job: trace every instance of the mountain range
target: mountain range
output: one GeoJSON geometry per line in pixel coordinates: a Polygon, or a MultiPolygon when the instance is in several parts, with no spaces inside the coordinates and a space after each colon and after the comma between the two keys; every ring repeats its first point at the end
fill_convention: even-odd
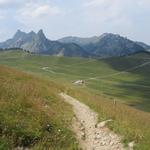
{"type": "Polygon", "coordinates": [[[4,50],[6,50],[12,48],[19,48],[23,50],[29,51],[31,53],[40,54],[44,54],[60,56],[79,57],[103,57],[120,56],[124,56],[143,51],[148,51],[150,50],[150,46],[142,42],[136,42],[128,39],[117,34],[107,33],[105,33],[100,36],[96,36],[88,38],[72,37],[65,37],[61,39],[54,41],[50,40],[44,35],[43,30],[39,30],[38,34],[32,31],[28,33],[23,32],[19,30],[18,30],[14,36],[13,37],[13,38],[7,40],[7,41],[0,43],[0,48],[4,50]]]}
{"type": "Polygon", "coordinates": [[[96,36],[88,38],[72,37],[66,37],[58,40],[63,43],[75,43],[79,45],[89,53],[93,55],[98,57],[117,56],[124,56],[138,52],[144,51],[148,51],[150,48],[150,46],[144,43],[140,42],[136,42],[128,39],[117,34],[107,33],[105,33],[100,36],[96,36]]]}
{"type": "Polygon", "coordinates": [[[46,54],[50,55],[67,56],[74,56],[87,57],[88,55],[86,51],[84,51],[84,49],[78,45],[73,43],[67,43],[69,44],[62,43],[58,41],[52,41],[46,38],[43,32],[43,30],[39,30],[38,34],[32,31],[28,33],[23,32],[19,30],[18,30],[14,36],[10,39],[4,42],[0,43],[0,48],[2,49],[19,48],[23,50],[29,51],[29,52],[37,54],[46,54]]]}

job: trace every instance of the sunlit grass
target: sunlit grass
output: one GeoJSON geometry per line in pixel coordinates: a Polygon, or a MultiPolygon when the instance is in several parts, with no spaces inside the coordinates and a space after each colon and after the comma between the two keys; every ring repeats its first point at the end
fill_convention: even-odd
{"type": "MultiPolygon", "coordinates": [[[[99,60],[95,60],[78,58],[56,57],[52,56],[42,56],[26,54],[19,52],[2,52],[0,55],[0,64],[2,64],[16,68],[42,78],[45,80],[43,85],[43,79],[38,86],[42,87],[47,85],[49,81],[53,81],[52,88],[56,89],[57,94],[62,90],[73,96],[77,97],[80,100],[88,105],[92,108],[99,113],[99,120],[103,120],[112,118],[114,121],[108,126],[116,132],[121,134],[124,138],[124,143],[127,143],[131,141],[136,141],[136,149],[141,150],[149,150],[150,144],[150,113],[145,113],[150,111],[149,91],[150,83],[149,77],[150,75],[150,65],[145,66],[132,71],[126,72],[122,74],[103,79],[104,80],[87,80],[83,86],[74,86],[72,83],[73,81],[81,79],[85,80],[86,79],[97,76],[97,77],[106,76],[128,69],[141,64],[148,60],[150,57],[148,54],[138,54],[134,56],[115,58],[111,58],[99,60]],[[49,67],[46,71],[42,69],[44,67],[49,67]],[[134,85],[144,85],[149,87],[136,86],[134,85]],[[57,83],[57,87],[58,88],[53,88],[56,86],[53,82],[57,83]],[[117,103],[118,104],[114,105],[114,98],[117,103]],[[53,74],[51,71],[57,72],[53,74]]],[[[29,88],[29,91],[32,91],[32,88],[29,88]]],[[[54,94],[56,98],[58,97],[54,94]]],[[[42,138],[41,144],[43,140],[42,138]]]]}
{"type": "Polygon", "coordinates": [[[123,137],[123,142],[126,144],[132,141],[135,141],[136,145],[135,144],[135,149],[140,150],[149,150],[150,144],[150,114],[133,108],[123,104],[118,101],[114,101],[114,99],[110,99],[107,97],[102,96],[94,94],[89,93],[91,92],[86,92],[80,89],[81,90],[74,89],[70,89],[66,92],[70,95],[77,98],[78,99],[88,105],[99,114],[99,121],[101,121],[109,119],[113,119],[113,122],[109,123],[109,127],[117,133],[124,136],[123,137]]]}
{"type": "Polygon", "coordinates": [[[77,147],[75,139],[72,133],[68,128],[71,122],[73,114],[71,108],[60,99],[57,94],[61,89],[62,87],[55,84],[51,82],[44,80],[38,78],[6,67],[0,66],[0,150],[14,149],[16,147],[31,147],[36,149],[40,148],[41,149],[60,149],[69,150],[77,147]]]}

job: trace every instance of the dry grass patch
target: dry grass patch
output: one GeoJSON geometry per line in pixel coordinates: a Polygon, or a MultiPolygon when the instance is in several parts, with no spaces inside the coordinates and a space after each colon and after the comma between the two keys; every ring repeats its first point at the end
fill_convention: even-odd
{"type": "Polygon", "coordinates": [[[113,119],[114,121],[110,123],[109,122],[109,127],[115,131],[116,132],[124,136],[124,143],[127,144],[128,142],[135,141],[136,144],[135,149],[140,150],[149,150],[150,146],[150,113],[146,113],[146,112],[135,109],[124,104],[118,101],[114,104],[114,100],[106,98],[103,97],[98,95],[92,94],[90,92],[86,92],[81,90],[80,91],[71,89],[72,90],[68,90],[68,92],[71,96],[75,97],[88,105],[97,112],[99,113],[99,119],[100,121],[108,119],[113,119]]]}
{"type": "Polygon", "coordinates": [[[14,149],[16,147],[29,147],[33,149],[60,149],[64,150],[68,149],[69,150],[77,147],[77,145],[73,134],[68,128],[73,115],[72,111],[69,105],[68,105],[58,98],[57,95],[58,93],[63,87],[57,85],[51,82],[44,80],[38,78],[6,67],[0,66],[0,127],[0,150],[14,149]]]}

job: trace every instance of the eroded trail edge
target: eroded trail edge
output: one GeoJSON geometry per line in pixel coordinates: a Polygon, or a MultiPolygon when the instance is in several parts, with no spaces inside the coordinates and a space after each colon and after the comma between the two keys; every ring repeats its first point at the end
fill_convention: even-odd
{"type": "Polygon", "coordinates": [[[75,114],[75,118],[73,120],[73,130],[76,134],[77,135],[77,139],[79,143],[84,150],[125,150],[122,143],[121,142],[121,137],[120,137],[111,131],[105,126],[106,122],[107,122],[112,120],[109,120],[102,122],[98,124],[98,114],[92,110],[86,105],[80,102],[76,99],[64,93],[60,93],[60,96],[68,103],[73,106],[73,110],[75,114]]]}

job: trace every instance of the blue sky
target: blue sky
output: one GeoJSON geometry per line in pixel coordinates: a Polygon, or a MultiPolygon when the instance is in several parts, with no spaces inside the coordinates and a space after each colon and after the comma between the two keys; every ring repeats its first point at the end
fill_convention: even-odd
{"type": "Polygon", "coordinates": [[[50,39],[57,39],[62,37],[71,35],[74,36],[88,37],[96,35],[100,35],[103,33],[108,32],[120,34],[131,39],[145,42],[150,44],[150,0],[0,0],[0,42],[10,37],[15,33],[18,28],[26,32],[33,30],[37,32],[39,29],[43,29],[46,35],[50,39]]]}

